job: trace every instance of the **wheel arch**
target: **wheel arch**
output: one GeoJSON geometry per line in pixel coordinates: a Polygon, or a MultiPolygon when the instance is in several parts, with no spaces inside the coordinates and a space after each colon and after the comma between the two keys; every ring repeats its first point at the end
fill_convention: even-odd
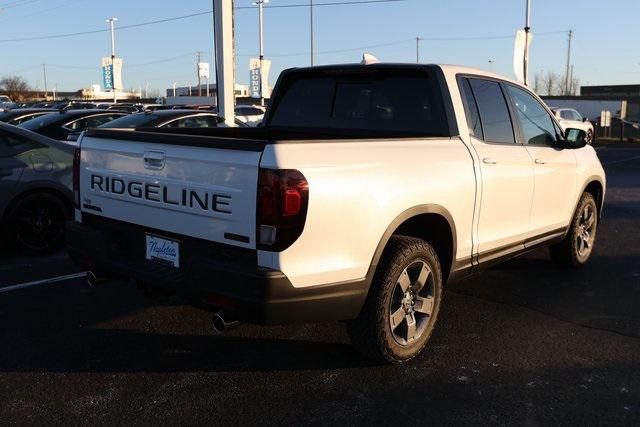
{"type": "Polygon", "coordinates": [[[594,197],[598,211],[598,217],[601,218],[604,206],[604,184],[598,176],[592,176],[586,180],[580,193],[580,198],[583,193],[588,192],[594,197]]]}
{"type": "Polygon", "coordinates": [[[403,235],[423,239],[431,244],[439,257],[443,273],[443,280],[447,280],[455,262],[457,247],[457,238],[455,224],[452,216],[448,210],[441,205],[433,204],[425,204],[416,206],[406,210],[396,217],[387,228],[380,240],[373,256],[367,275],[367,281],[370,283],[392,235],[403,235]]]}
{"type": "Polygon", "coordinates": [[[73,204],[68,195],[63,191],[54,187],[31,187],[15,195],[5,208],[2,214],[2,225],[4,225],[7,217],[18,202],[27,197],[33,194],[44,193],[51,195],[59,199],[64,205],[68,213],[72,218],[74,210],[73,204]]]}

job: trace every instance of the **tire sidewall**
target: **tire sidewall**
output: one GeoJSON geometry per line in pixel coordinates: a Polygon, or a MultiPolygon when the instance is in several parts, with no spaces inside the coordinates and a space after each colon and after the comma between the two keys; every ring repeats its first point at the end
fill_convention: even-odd
{"type": "Polygon", "coordinates": [[[383,305],[377,327],[381,332],[378,336],[385,340],[381,344],[389,350],[391,358],[400,361],[406,361],[416,356],[423,350],[433,331],[436,323],[442,299],[442,275],[440,265],[437,257],[431,248],[425,244],[413,246],[417,249],[410,254],[402,253],[393,257],[390,262],[394,264],[379,281],[383,291],[379,302],[383,305]],[[389,320],[390,314],[390,304],[397,281],[403,270],[416,261],[424,261],[428,266],[434,276],[434,287],[433,291],[434,301],[433,311],[427,327],[418,340],[407,346],[400,345],[393,336],[389,320]]]}
{"type": "Polygon", "coordinates": [[[584,193],[579,204],[571,224],[570,242],[571,252],[571,261],[574,265],[578,266],[586,264],[592,255],[597,239],[597,230],[599,225],[597,205],[592,195],[588,193],[584,193]],[[579,252],[577,235],[580,223],[580,217],[586,205],[592,205],[595,216],[595,221],[593,235],[594,239],[592,249],[586,257],[579,256],[579,252]]]}
{"type": "Polygon", "coordinates": [[[65,222],[69,219],[69,213],[64,203],[57,197],[48,193],[40,192],[26,195],[18,200],[7,214],[5,225],[5,233],[12,244],[17,246],[21,250],[30,253],[44,253],[53,249],[53,248],[61,243],[64,237],[64,224],[63,227],[63,232],[56,240],[46,248],[41,249],[29,248],[23,244],[15,233],[15,223],[17,219],[17,213],[20,207],[35,200],[44,199],[56,206],[65,222]]]}

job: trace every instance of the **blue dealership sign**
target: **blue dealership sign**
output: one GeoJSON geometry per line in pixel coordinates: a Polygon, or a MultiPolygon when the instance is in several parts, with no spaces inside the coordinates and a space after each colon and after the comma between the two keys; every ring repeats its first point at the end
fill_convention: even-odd
{"type": "Polygon", "coordinates": [[[250,69],[250,94],[251,98],[261,98],[262,96],[261,72],[260,68],[250,69]]]}
{"type": "Polygon", "coordinates": [[[113,88],[113,65],[109,64],[111,65],[105,65],[102,67],[103,85],[105,90],[112,90],[113,88]]]}

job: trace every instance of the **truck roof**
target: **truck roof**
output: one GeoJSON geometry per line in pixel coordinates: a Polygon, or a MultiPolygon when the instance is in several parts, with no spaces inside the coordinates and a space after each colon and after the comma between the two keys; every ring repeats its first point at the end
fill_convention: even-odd
{"type": "Polygon", "coordinates": [[[358,63],[325,65],[310,67],[302,67],[285,70],[287,72],[338,71],[343,70],[374,69],[410,69],[433,68],[440,68],[445,75],[466,74],[470,74],[490,77],[507,81],[516,85],[521,85],[521,84],[503,75],[498,74],[478,68],[452,64],[428,64],[406,63],[391,63],[379,62],[371,64],[362,64],[358,63]]]}

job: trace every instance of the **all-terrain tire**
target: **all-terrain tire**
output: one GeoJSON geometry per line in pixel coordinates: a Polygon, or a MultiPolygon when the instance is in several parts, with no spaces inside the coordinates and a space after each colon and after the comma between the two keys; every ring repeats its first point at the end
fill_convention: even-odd
{"type": "Polygon", "coordinates": [[[439,311],[442,298],[443,279],[441,266],[435,250],[425,241],[415,238],[403,236],[393,236],[390,240],[375,273],[366,302],[358,318],[348,323],[348,332],[354,346],[367,357],[377,361],[397,364],[409,361],[423,351],[433,331],[439,311]],[[410,339],[411,331],[415,332],[414,338],[410,339]],[[414,296],[413,302],[410,295],[414,296]]]}

